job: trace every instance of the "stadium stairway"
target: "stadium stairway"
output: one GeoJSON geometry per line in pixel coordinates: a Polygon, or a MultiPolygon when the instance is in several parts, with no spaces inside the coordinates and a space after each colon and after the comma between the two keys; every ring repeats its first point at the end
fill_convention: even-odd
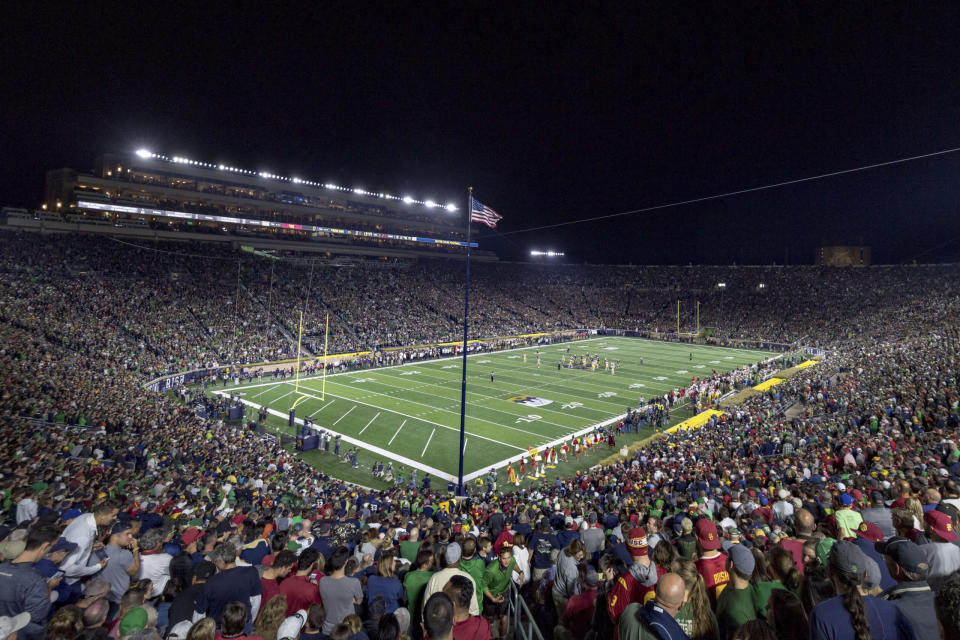
{"type": "MultiPolygon", "coordinates": [[[[268,319],[277,329],[283,337],[287,340],[295,351],[298,347],[298,340],[296,335],[293,335],[286,325],[282,318],[273,314],[269,314],[268,319]]],[[[242,281],[239,285],[240,289],[247,295],[254,304],[260,307],[267,316],[268,308],[242,281]]],[[[315,357],[314,353],[308,348],[306,344],[299,345],[301,358],[312,359],[315,357]]]]}

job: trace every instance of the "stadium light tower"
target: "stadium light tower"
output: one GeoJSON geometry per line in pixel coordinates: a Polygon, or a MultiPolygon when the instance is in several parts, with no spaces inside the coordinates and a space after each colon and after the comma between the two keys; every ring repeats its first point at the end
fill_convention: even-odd
{"type": "Polygon", "coordinates": [[[145,148],[141,148],[136,150],[136,155],[141,158],[149,158],[153,156],[152,152],[145,148]]]}

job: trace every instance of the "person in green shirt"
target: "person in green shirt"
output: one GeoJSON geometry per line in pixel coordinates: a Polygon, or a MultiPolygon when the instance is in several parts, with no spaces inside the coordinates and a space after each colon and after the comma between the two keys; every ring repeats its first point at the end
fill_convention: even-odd
{"type": "Polygon", "coordinates": [[[507,604],[505,595],[510,586],[512,573],[517,573],[522,584],[523,578],[523,571],[519,569],[513,556],[512,546],[505,543],[498,554],[498,560],[489,564],[483,572],[481,585],[483,590],[484,600],[483,614],[490,621],[493,638],[502,638],[506,636],[507,626],[507,604]]]}
{"type": "Polygon", "coordinates": [[[404,541],[400,542],[399,548],[401,557],[411,563],[415,561],[422,543],[419,540],[419,529],[415,526],[410,529],[408,539],[404,541]]]}
{"type": "Polygon", "coordinates": [[[403,585],[407,598],[407,605],[411,615],[411,625],[420,624],[423,606],[421,598],[423,592],[433,573],[434,556],[429,547],[425,547],[420,549],[411,568],[404,577],[403,585]]]}
{"type": "Polygon", "coordinates": [[[685,591],[684,603],[674,618],[688,636],[693,640],[720,640],[719,624],[711,608],[703,577],[700,574],[694,561],[686,558],[676,558],[671,566],[671,572],[675,573],[681,577],[684,583],[685,591]]]}
{"type": "Polygon", "coordinates": [[[750,578],[755,568],[755,559],[750,549],[741,544],[733,544],[728,552],[727,568],[732,580],[717,598],[716,613],[723,638],[731,638],[740,626],[747,622],[758,618],[760,611],[757,604],[758,592],[755,586],[750,583],[750,578]]]}
{"type": "Polygon", "coordinates": [[[471,535],[464,539],[462,546],[462,555],[459,568],[470,575],[478,587],[476,594],[478,609],[482,610],[483,606],[483,585],[482,581],[486,565],[483,559],[477,555],[478,541],[471,535]]]}

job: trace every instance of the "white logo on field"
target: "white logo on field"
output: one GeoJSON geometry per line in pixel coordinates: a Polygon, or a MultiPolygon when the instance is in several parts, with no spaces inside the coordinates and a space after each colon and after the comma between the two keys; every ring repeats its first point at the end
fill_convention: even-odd
{"type": "Polygon", "coordinates": [[[446,365],[441,368],[443,369],[454,369],[459,368],[459,365],[446,365]]]}
{"type": "Polygon", "coordinates": [[[646,386],[642,383],[636,383],[629,385],[630,390],[631,389],[636,389],[645,387],[646,386]]]}
{"type": "Polygon", "coordinates": [[[506,357],[508,357],[508,359],[518,359],[522,357],[519,355],[511,355],[506,357]]]}
{"type": "Polygon", "coordinates": [[[564,403],[561,408],[564,409],[573,409],[584,406],[579,402],[570,402],[568,403],[564,403]]]}
{"type": "Polygon", "coordinates": [[[677,370],[676,373],[679,374],[685,374],[689,372],[686,370],[677,370]]]}
{"type": "Polygon", "coordinates": [[[523,395],[521,396],[515,396],[507,399],[508,401],[532,407],[540,407],[552,404],[552,400],[530,396],[523,395]]]}
{"type": "Polygon", "coordinates": [[[354,383],[374,382],[374,379],[370,378],[358,378],[353,380],[354,383]]]}
{"type": "Polygon", "coordinates": [[[606,398],[618,396],[616,392],[609,391],[607,392],[600,393],[596,396],[599,398],[606,398]]]}
{"type": "Polygon", "coordinates": [[[735,358],[732,356],[726,356],[725,359],[728,360],[732,360],[735,358]]]}
{"type": "Polygon", "coordinates": [[[693,368],[700,369],[704,369],[705,367],[705,365],[694,365],[693,368]]]}
{"type": "Polygon", "coordinates": [[[405,371],[400,373],[400,375],[408,376],[418,374],[422,373],[418,370],[413,370],[411,371],[405,371]]]}
{"type": "Polygon", "coordinates": [[[720,364],[722,363],[718,360],[713,360],[715,361],[711,361],[711,364],[720,364]]]}
{"type": "Polygon", "coordinates": [[[604,350],[612,351],[617,350],[619,350],[619,347],[604,347],[604,350]]]}
{"type": "Polygon", "coordinates": [[[477,364],[484,364],[489,363],[492,361],[488,359],[484,359],[486,360],[481,360],[477,361],[477,364]]]}
{"type": "Polygon", "coordinates": [[[667,380],[668,378],[664,376],[658,376],[653,378],[654,380],[663,381],[667,380]]]}

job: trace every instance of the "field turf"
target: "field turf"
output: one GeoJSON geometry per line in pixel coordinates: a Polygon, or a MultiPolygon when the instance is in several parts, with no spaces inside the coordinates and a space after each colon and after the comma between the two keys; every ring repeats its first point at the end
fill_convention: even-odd
{"type": "MultiPolygon", "coordinates": [[[[568,439],[599,424],[614,422],[643,397],[647,399],[688,384],[693,376],[728,370],[759,361],[774,355],[766,352],[602,336],[579,341],[468,356],[464,460],[464,478],[477,477],[489,469],[526,454],[529,446],[535,448],[568,439]],[[560,359],[587,355],[601,354],[598,370],[557,368],[560,359]],[[620,362],[613,373],[604,367],[603,359],[620,362]]],[[[365,467],[375,460],[394,460],[394,467],[412,468],[446,480],[457,474],[458,458],[462,358],[457,357],[418,361],[398,366],[327,375],[325,384],[320,376],[302,377],[298,384],[292,379],[228,386],[223,392],[238,393],[249,406],[248,417],[264,404],[271,410],[271,425],[285,425],[289,409],[295,405],[297,419],[310,416],[317,427],[343,435],[340,456],[350,447],[362,447],[365,467]]],[[[348,465],[336,465],[331,453],[305,452],[304,458],[340,478],[348,465]]]]}

